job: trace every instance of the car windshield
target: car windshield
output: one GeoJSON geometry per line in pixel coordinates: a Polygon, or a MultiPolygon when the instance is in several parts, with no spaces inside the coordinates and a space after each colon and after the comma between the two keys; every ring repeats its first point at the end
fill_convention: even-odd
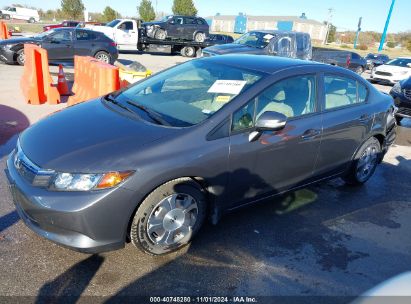
{"type": "Polygon", "coordinates": [[[411,58],[396,58],[398,59],[394,59],[387,62],[386,65],[390,65],[404,67],[411,67],[411,58]]]}
{"type": "Polygon", "coordinates": [[[49,30],[45,32],[39,34],[35,36],[34,37],[34,38],[39,39],[41,39],[52,34],[56,32],[56,29],[53,29],[49,30]]]}
{"type": "Polygon", "coordinates": [[[120,24],[120,20],[114,20],[106,24],[106,26],[114,28],[112,27],[115,27],[119,22],[120,24]]]}
{"type": "Polygon", "coordinates": [[[164,17],[159,21],[164,22],[166,22],[173,16],[169,15],[164,17]]]}
{"type": "Polygon", "coordinates": [[[139,108],[144,107],[145,113],[149,111],[153,112],[169,125],[176,127],[188,127],[199,123],[205,120],[218,111],[227,104],[235,97],[245,91],[263,77],[263,74],[253,71],[212,63],[205,60],[188,62],[153,76],[142,82],[137,84],[115,96],[116,102],[131,109],[139,114],[139,108]]]}
{"type": "Polygon", "coordinates": [[[236,44],[241,44],[257,48],[265,48],[268,44],[273,37],[274,39],[274,35],[260,32],[250,32],[243,35],[233,42],[236,44]]]}

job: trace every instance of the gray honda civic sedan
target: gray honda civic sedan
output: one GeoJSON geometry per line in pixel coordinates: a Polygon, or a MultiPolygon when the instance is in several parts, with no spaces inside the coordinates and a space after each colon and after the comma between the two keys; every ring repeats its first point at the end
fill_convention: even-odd
{"type": "Polygon", "coordinates": [[[92,253],[122,248],[129,240],[144,252],[155,255],[168,253],[188,244],[207,218],[215,225],[224,213],[255,202],[323,180],[340,176],[349,184],[361,185],[371,177],[395,137],[395,107],[391,97],[378,91],[361,77],[348,70],[318,63],[267,56],[227,55],[194,60],[166,70],[123,90],[66,109],[44,119],[25,130],[19,137],[17,146],[8,158],[6,171],[17,211],[27,226],[40,235],[52,241],[75,250],[92,253]]]}

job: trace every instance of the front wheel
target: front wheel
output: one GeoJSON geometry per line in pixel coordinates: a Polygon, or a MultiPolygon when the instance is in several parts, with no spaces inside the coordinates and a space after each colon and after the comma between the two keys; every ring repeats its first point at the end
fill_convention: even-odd
{"type": "Polygon", "coordinates": [[[199,229],[204,221],[206,213],[206,205],[205,196],[198,184],[189,179],[177,179],[166,183],[154,190],[140,205],[133,219],[130,231],[130,237],[132,242],[136,247],[149,254],[154,255],[160,255],[169,253],[175,251],[188,244],[199,229]]]}
{"type": "Polygon", "coordinates": [[[373,174],[378,164],[381,151],[381,146],[378,140],[374,136],[365,142],[361,147],[356,154],[352,164],[350,170],[347,175],[343,178],[347,184],[352,185],[361,185],[365,183],[373,174]]]}
{"type": "Polygon", "coordinates": [[[24,50],[23,48],[19,50],[18,50],[16,54],[16,60],[19,65],[24,66],[25,61],[25,57],[24,50]]]}
{"type": "Polygon", "coordinates": [[[100,51],[96,53],[94,57],[98,60],[102,62],[110,64],[111,62],[111,58],[110,54],[104,51],[100,51]]]}
{"type": "Polygon", "coordinates": [[[33,18],[31,18],[27,21],[30,23],[35,23],[35,19],[33,18]]]}
{"type": "Polygon", "coordinates": [[[3,15],[3,18],[7,20],[10,20],[10,15],[3,15]]]}
{"type": "Polygon", "coordinates": [[[161,40],[165,40],[167,37],[167,32],[166,34],[165,30],[161,29],[157,29],[154,35],[155,39],[161,40]]]}

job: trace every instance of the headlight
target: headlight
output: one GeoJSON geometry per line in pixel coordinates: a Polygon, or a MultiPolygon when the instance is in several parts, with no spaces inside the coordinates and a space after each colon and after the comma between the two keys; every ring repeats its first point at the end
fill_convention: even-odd
{"type": "Polygon", "coordinates": [[[401,75],[405,75],[409,72],[407,71],[400,71],[399,74],[401,75]]]}
{"type": "Polygon", "coordinates": [[[399,94],[401,94],[401,87],[400,83],[397,83],[393,86],[392,91],[393,92],[399,94]]]}
{"type": "Polygon", "coordinates": [[[62,173],[58,173],[55,178],[53,184],[52,190],[63,191],[88,191],[94,189],[104,189],[113,187],[117,185],[126,179],[133,174],[133,171],[125,171],[121,172],[112,172],[101,174],[82,174],[62,173]]]}

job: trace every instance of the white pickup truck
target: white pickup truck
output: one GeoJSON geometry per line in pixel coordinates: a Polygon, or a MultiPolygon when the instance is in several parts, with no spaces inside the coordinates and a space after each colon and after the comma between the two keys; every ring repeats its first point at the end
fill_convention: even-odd
{"type": "Polygon", "coordinates": [[[136,20],[130,19],[116,19],[103,26],[97,26],[87,25],[86,27],[90,28],[93,30],[98,31],[103,33],[107,36],[115,41],[119,50],[137,50],[137,46],[139,38],[139,30],[140,22],[136,20]]]}

